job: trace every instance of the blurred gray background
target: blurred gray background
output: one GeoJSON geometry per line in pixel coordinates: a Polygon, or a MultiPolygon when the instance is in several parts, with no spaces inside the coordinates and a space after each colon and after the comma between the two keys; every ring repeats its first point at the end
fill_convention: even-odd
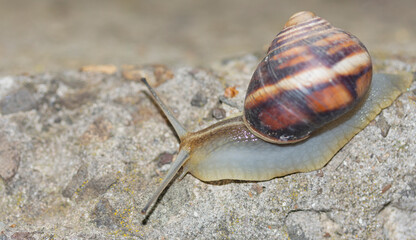
{"type": "Polygon", "coordinates": [[[416,56],[416,18],[414,14],[416,7],[416,0],[351,0],[347,1],[333,0],[310,0],[306,1],[294,0],[237,0],[186,0],[152,1],[122,0],[118,1],[94,0],[87,1],[75,0],[0,0],[0,75],[54,71],[71,68],[77,68],[86,64],[129,64],[160,63],[174,66],[178,65],[205,66],[214,61],[256,51],[262,51],[280,30],[288,18],[294,13],[301,10],[310,10],[329,21],[334,25],[351,32],[360,38],[374,54],[384,54],[416,56]]]}

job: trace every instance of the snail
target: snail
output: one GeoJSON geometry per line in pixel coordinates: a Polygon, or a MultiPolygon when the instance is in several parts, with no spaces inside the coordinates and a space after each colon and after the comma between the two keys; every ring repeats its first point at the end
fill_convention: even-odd
{"type": "Polygon", "coordinates": [[[141,212],[145,214],[180,169],[183,166],[182,178],[188,172],[202,181],[213,181],[227,179],[254,181],[263,181],[293,173],[313,171],[322,168],[351,138],[365,127],[382,109],[387,107],[403,92],[408,88],[412,80],[412,75],[372,74],[372,64],[370,56],[364,45],[354,36],[340,29],[333,27],[330,23],[310,12],[300,12],[290,18],[280,33],[276,35],[269,48],[266,56],[259,64],[253,75],[247,91],[242,114],[222,121],[196,132],[188,132],[177,120],[144,78],[143,81],[177,133],[181,142],[178,154],[162,183],[141,212]]]}

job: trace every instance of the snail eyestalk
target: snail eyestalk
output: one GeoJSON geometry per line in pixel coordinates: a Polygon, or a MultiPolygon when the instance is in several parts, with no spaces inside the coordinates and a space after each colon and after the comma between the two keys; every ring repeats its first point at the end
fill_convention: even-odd
{"type": "Polygon", "coordinates": [[[188,152],[184,150],[180,150],[176,159],[172,164],[172,165],[163,181],[146,205],[141,211],[142,214],[146,214],[147,211],[151,205],[155,202],[166,187],[169,183],[171,181],[182,166],[189,156],[188,152]]]}
{"type": "MultiPolygon", "coordinates": [[[[147,211],[151,205],[156,202],[156,201],[160,195],[182,166],[189,157],[189,152],[184,150],[180,150],[176,159],[172,164],[172,165],[163,181],[146,205],[141,211],[142,214],[146,214],[147,211]]],[[[181,141],[187,133],[187,130],[183,126],[173,115],[167,106],[163,103],[154,90],[147,82],[146,78],[141,78],[142,81],[146,86],[152,95],[154,100],[163,112],[175,130],[181,141]]]]}
{"type": "Polygon", "coordinates": [[[187,133],[187,131],[183,126],[174,116],[167,106],[163,103],[154,90],[148,83],[146,79],[147,78],[142,78],[141,80],[146,86],[152,95],[155,101],[160,108],[168,119],[171,124],[175,130],[181,141],[183,138],[187,133]]]}

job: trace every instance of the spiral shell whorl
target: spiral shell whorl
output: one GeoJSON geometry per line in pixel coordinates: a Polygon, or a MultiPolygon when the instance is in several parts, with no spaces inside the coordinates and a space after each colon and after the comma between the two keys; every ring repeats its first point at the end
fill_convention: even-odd
{"type": "Polygon", "coordinates": [[[372,66],[371,59],[364,45],[354,36],[340,29],[334,27],[327,21],[309,12],[304,12],[294,15],[271,43],[267,55],[259,65],[254,73],[246,94],[244,118],[248,127],[259,137],[267,141],[278,143],[287,143],[299,141],[309,136],[312,131],[337,118],[355,106],[365,95],[370,85],[372,76],[372,66]]]}
{"type": "Polygon", "coordinates": [[[303,22],[307,21],[316,17],[317,16],[313,13],[308,11],[301,11],[303,12],[299,12],[291,16],[287,22],[286,23],[284,27],[285,28],[292,26],[297,25],[303,22]]]}

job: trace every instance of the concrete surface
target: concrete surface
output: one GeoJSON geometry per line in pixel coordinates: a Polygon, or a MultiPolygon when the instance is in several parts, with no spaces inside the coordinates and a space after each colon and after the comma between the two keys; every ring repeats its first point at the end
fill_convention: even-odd
{"type": "MultiPolygon", "coordinates": [[[[110,75],[96,72],[90,67],[88,72],[66,71],[28,76],[23,75],[0,78],[0,142],[0,163],[8,171],[0,171],[0,239],[262,239],[411,239],[415,237],[416,182],[415,139],[416,131],[415,90],[405,93],[341,150],[326,167],[318,171],[291,175],[263,182],[220,181],[212,183],[202,182],[190,175],[179,181],[174,182],[147,216],[140,215],[140,210],[163,178],[178,147],[178,140],[164,118],[148,96],[142,83],[121,76],[131,76],[124,71],[145,71],[157,86],[157,91],[188,129],[195,130],[216,122],[212,115],[212,109],[223,108],[228,117],[238,111],[244,97],[244,90],[259,59],[252,54],[213,64],[210,70],[186,67],[172,69],[164,68],[166,78],[158,78],[150,71],[153,67],[131,67],[126,70],[119,69],[110,75]],[[218,102],[228,85],[240,92],[231,100],[237,107],[218,102]],[[203,96],[205,104],[191,104],[196,95],[203,96]]],[[[377,69],[388,71],[416,71],[416,64],[394,59],[376,60],[377,69]]]]}
{"type": "Polygon", "coordinates": [[[146,217],[139,212],[165,175],[177,151],[178,141],[171,128],[147,94],[144,87],[137,79],[141,76],[147,77],[183,124],[190,130],[199,129],[238,112],[241,108],[246,86],[265,48],[290,15],[300,10],[310,10],[360,37],[372,53],[377,71],[395,72],[399,71],[416,72],[416,59],[414,1],[299,1],[204,1],[176,0],[167,2],[127,1],[0,0],[0,146],[0,239],[302,239],[416,239],[416,140],[416,85],[398,99],[346,145],[323,170],[283,177],[264,182],[221,181],[212,183],[202,182],[190,175],[174,182],[146,217]],[[226,87],[236,88],[238,95],[230,100],[223,97],[226,87]]]}

